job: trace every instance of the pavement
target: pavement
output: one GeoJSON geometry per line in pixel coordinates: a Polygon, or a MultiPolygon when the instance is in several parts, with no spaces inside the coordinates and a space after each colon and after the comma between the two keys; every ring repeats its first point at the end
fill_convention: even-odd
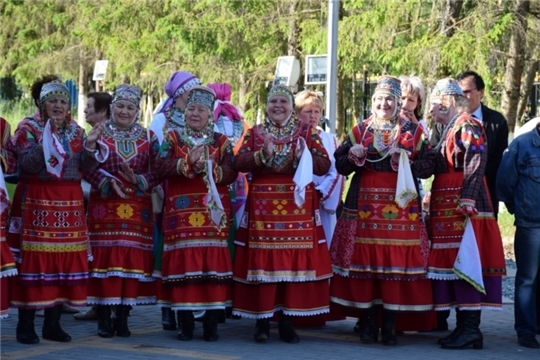
{"type": "MultiPolygon", "coordinates": [[[[254,321],[249,319],[227,319],[225,323],[219,325],[220,339],[215,342],[205,342],[202,338],[202,325],[197,321],[194,339],[188,342],[176,340],[176,331],[164,331],[161,326],[161,311],[155,306],[140,306],[133,309],[128,323],[133,335],[128,338],[115,337],[106,339],[98,337],[96,321],[75,320],[72,314],[62,314],[61,325],[72,337],[71,343],[59,343],[41,339],[40,344],[26,345],[17,342],[15,336],[17,312],[10,308],[10,317],[1,321],[1,345],[0,358],[7,360],[25,359],[54,360],[112,360],[127,359],[140,360],[197,359],[220,360],[253,359],[323,359],[327,360],[370,359],[398,360],[403,359],[428,360],[434,359],[449,360],[460,359],[497,360],[540,359],[540,349],[530,349],[518,346],[513,326],[513,305],[510,299],[506,299],[502,311],[483,311],[481,326],[484,336],[484,350],[443,350],[436,343],[438,338],[445,336],[446,332],[405,333],[399,337],[399,344],[394,347],[384,346],[380,343],[362,344],[352,330],[356,320],[349,317],[345,320],[328,322],[324,327],[296,329],[301,339],[300,344],[286,344],[278,338],[277,323],[272,323],[270,340],[262,344],[253,342],[254,321]]],[[[43,318],[36,317],[36,331],[40,337],[43,318]]],[[[449,321],[452,329],[454,320],[452,315],[449,321]]],[[[509,270],[509,276],[514,276],[514,272],[509,270]]]]}

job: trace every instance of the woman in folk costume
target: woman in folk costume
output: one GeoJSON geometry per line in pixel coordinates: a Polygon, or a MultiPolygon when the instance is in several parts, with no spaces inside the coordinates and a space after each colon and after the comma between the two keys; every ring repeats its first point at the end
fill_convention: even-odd
{"type": "MultiPolygon", "coordinates": [[[[233,147],[233,153],[236,155],[243,141],[244,135],[248,131],[249,127],[237,108],[230,102],[231,94],[231,86],[227,83],[212,83],[207,85],[216,93],[216,98],[213,115],[214,117],[214,131],[226,135],[233,147]]],[[[236,181],[229,185],[229,191],[231,202],[231,225],[229,233],[229,247],[231,255],[234,259],[234,239],[245,205],[247,198],[247,190],[248,182],[245,174],[239,173],[236,181]]]]}
{"type": "Polygon", "coordinates": [[[331,160],[332,164],[329,171],[323,176],[314,175],[314,179],[315,189],[321,193],[320,208],[321,218],[327,243],[329,249],[336,223],[336,211],[342,197],[345,177],[339,174],[335,167],[334,153],[337,148],[337,140],[335,136],[325,131],[318,125],[322,115],[323,107],[323,103],[316,93],[312,91],[306,90],[297,94],[295,98],[295,107],[298,120],[307,124],[316,129],[331,160]]]}
{"type": "Polygon", "coordinates": [[[14,172],[16,167],[16,158],[10,147],[10,125],[5,119],[0,117],[0,319],[8,317],[9,297],[8,280],[6,278],[17,274],[16,264],[12,253],[6,240],[6,236],[8,220],[8,215],[10,203],[8,193],[4,179],[4,174],[9,174],[14,172]]]}
{"type": "Polygon", "coordinates": [[[70,341],[71,337],[61,329],[59,321],[64,301],[73,306],[84,306],[86,302],[88,275],[88,261],[91,257],[88,244],[87,227],[81,183],[82,174],[92,170],[108,156],[108,149],[96,143],[103,129],[99,126],[92,129],[86,138],[83,129],[68,116],[70,97],[67,87],[59,82],[50,82],[42,86],[40,97],[40,118],[28,120],[16,130],[14,145],[18,158],[19,175],[25,187],[21,201],[24,205],[21,218],[11,220],[19,222],[14,226],[20,226],[20,242],[9,246],[15,246],[19,263],[17,281],[13,281],[11,305],[19,309],[19,321],[17,327],[17,341],[24,343],[38,343],[39,339],[34,330],[34,316],[36,308],[46,308],[42,334],[45,339],[64,342],[70,341]]]}
{"type": "Polygon", "coordinates": [[[339,173],[346,176],[354,173],[342,214],[338,220],[330,251],[335,275],[331,282],[331,302],[348,308],[361,310],[364,322],[360,331],[360,341],[367,343],[378,341],[378,311],[382,304],[382,344],[392,346],[397,344],[394,328],[397,312],[425,312],[433,309],[430,281],[426,279],[427,260],[429,249],[428,240],[422,220],[415,182],[410,171],[409,161],[415,159],[425,143],[422,128],[400,116],[401,92],[399,79],[384,75],[377,84],[372,99],[372,116],[352,129],[335,153],[336,167],[339,173]]]}
{"type": "MultiPolygon", "coordinates": [[[[152,143],[152,147],[156,153],[158,152],[168,131],[171,130],[177,130],[182,134],[185,128],[185,109],[188,96],[191,89],[195,86],[201,83],[198,77],[188,72],[180,71],[173,73],[165,85],[164,90],[168,97],[159,109],[158,113],[153,119],[149,127],[152,143]]],[[[156,219],[154,226],[154,237],[155,275],[159,277],[161,270],[161,265],[163,246],[163,231],[162,227],[163,219],[163,201],[167,186],[167,181],[164,181],[153,190],[154,211],[156,219]]],[[[176,323],[175,314],[167,307],[162,307],[162,325],[164,330],[176,331],[176,323]]],[[[158,280],[158,292],[161,287],[158,280]]]]}
{"type": "Polygon", "coordinates": [[[92,185],[88,209],[88,224],[90,243],[92,248],[93,260],[90,266],[90,280],[88,290],[88,304],[97,305],[98,323],[98,336],[103,337],[111,337],[115,334],[127,338],[131,333],[128,327],[128,318],[130,306],[156,303],[156,294],[155,279],[152,275],[153,269],[153,217],[150,193],[152,189],[158,182],[158,176],[150,169],[151,147],[147,131],[137,121],[140,111],[141,90],[136,86],[124,84],[116,88],[111,105],[111,118],[103,124],[103,133],[100,140],[109,148],[109,156],[105,162],[84,178],[92,185]],[[116,305],[114,331],[111,325],[111,305],[116,305]]]}
{"type": "Polygon", "coordinates": [[[319,200],[312,181],[313,174],[321,176],[328,172],[331,162],[316,130],[306,124],[295,121],[293,108],[294,104],[293,95],[289,89],[282,85],[276,85],[268,92],[265,122],[248,130],[236,159],[236,170],[252,173],[253,178],[250,184],[248,202],[237,233],[234,269],[233,314],[256,319],[255,341],[265,341],[269,338],[270,326],[269,321],[275,313],[279,312],[279,334],[281,339],[290,343],[299,343],[299,338],[292,325],[292,316],[311,316],[329,312],[328,279],[332,276],[327,247],[320,219],[319,200]]]}
{"type": "Polygon", "coordinates": [[[487,146],[483,127],[478,121],[466,114],[467,101],[456,80],[450,78],[439,80],[432,91],[430,112],[436,121],[446,126],[440,141],[430,153],[412,165],[416,174],[423,178],[435,175],[431,190],[430,215],[429,229],[432,246],[429,258],[428,276],[433,279],[433,289],[435,309],[440,311],[457,308],[457,326],[449,336],[438,340],[442,347],[451,349],[468,347],[470,345],[477,349],[482,349],[483,337],[479,327],[482,309],[501,309],[502,299],[502,277],[505,273],[505,263],[501,235],[491,207],[491,203],[484,176],[487,158],[487,146]]]}
{"type": "Polygon", "coordinates": [[[184,131],[170,129],[156,159],[156,168],[159,175],[166,178],[168,183],[164,209],[164,245],[161,274],[162,287],[158,293],[159,304],[169,307],[178,312],[178,320],[181,330],[176,338],[184,341],[193,339],[194,321],[193,311],[205,311],[203,322],[203,338],[207,341],[215,341],[219,337],[217,328],[218,316],[230,301],[229,295],[232,276],[232,265],[227,245],[230,204],[227,186],[237,178],[237,173],[233,166],[234,159],[232,146],[225,135],[214,132],[214,125],[212,117],[215,95],[211,89],[203,86],[194,86],[189,94],[186,109],[186,127],[184,131]]]}

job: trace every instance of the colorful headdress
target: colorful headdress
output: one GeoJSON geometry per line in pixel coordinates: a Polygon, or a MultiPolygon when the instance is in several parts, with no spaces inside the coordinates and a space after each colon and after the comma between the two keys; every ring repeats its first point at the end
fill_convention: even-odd
{"type": "Polygon", "coordinates": [[[188,72],[178,71],[173,73],[163,88],[168,96],[168,98],[162,106],[159,111],[163,112],[167,110],[172,107],[175,100],[177,98],[193,87],[201,84],[200,80],[195,75],[188,72]]]}
{"type": "Polygon", "coordinates": [[[140,108],[140,104],[142,92],[140,88],[136,86],[128,84],[122,84],[117,87],[113,96],[112,104],[121,101],[129,102],[138,108],[140,108]]]}
{"type": "Polygon", "coordinates": [[[432,102],[439,100],[441,100],[445,97],[450,95],[455,96],[453,95],[463,96],[464,98],[464,93],[455,79],[449,78],[438,80],[431,93],[430,100],[432,102]]]}
{"type": "Polygon", "coordinates": [[[401,82],[397,77],[390,76],[384,75],[386,76],[382,76],[377,84],[373,93],[373,96],[378,95],[389,95],[400,99],[402,95],[401,86],[401,82]]]}
{"type": "Polygon", "coordinates": [[[294,96],[290,89],[287,86],[279,84],[273,86],[268,93],[267,98],[267,102],[269,102],[273,97],[281,95],[287,97],[291,105],[291,108],[294,104],[294,96]]]}
{"type": "Polygon", "coordinates": [[[70,94],[68,88],[64,84],[59,81],[53,81],[43,85],[40,94],[40,105],[42,108],[46,101],[52,98],[59,97],[64,98],[70,104],[70,94]]]}
{"type": "Polygon", "coordinates": [[[238,109],[230,102],[231,94],[231,88],[230,84],[226,83],[213,83],[206,85],[215,92],[216,96],[214,108],[214,119],[218,119],[220,115],[225,116],[231,120],[242,121],[243,119],[238,109]]]}
{"type": "Polygon", "coordinates": [[[208,108],[211,113],[213,112],[214,108],[214,103],[216,95],[214,91],[208,87],[200,85],[195,85],[191,90],[188,97],[186,106],[189,106],[190,104],[197,103],[201,104],[208,108]]]}

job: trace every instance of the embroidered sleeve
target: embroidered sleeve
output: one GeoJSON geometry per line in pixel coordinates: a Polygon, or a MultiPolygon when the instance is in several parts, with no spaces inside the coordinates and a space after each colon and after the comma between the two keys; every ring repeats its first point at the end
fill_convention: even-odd
{"type": "Polygon", "coordinates": [[[310,149],[313,159],[313,173],[316,175],[321,176],[325,175],[329,171],[331,163],[327,152],[323,145],[320,137],[317,132],[316,128],[311,128],[310,144],[310,149]]]}
{"type": "Polygon", "coordinates": [[[255,151],[258,150],[254,148],[253,133],[253,128],[249,129],[244,138],[242,145],[235,158],[235,165],[236,169],[240,172],[251,172],[255,171],[267,165],[261,151],[255,151]]]}
{"type": "Polygon", "coordinates": [[[175,152],[175,147],[178,146],[176,139],[173,132],[168,132],[165,137],[161,144],[156,140],[152,140],[152,145],[153,151],[155,155],[154,160],[154,164],[152,167],[157,173],[158,176],[162,178],[173,175],[178,174],[178,158],[175,158],[174,154],[175,152]]]}
{"type": "Polygon", "coordinates": [[[474,207],[476,199],[482,188],[484,179],[485,170],[487,162],[487,153],[485,143],[485,135],[481,126],[476,126],[469,122],[465,122],[455,133],[455,144],[463,153],[463,184],[461,198],[464,206],[470,206],[474,207]]]}
{"type": "Polygon", "coordinates": [[[340,145],[334,153],[334,157],[336,161],[335,166],[339,174],[347,176],[356,171],[360,171],[362,168],[356,165],[355,162],[350,160],[349,150],[353,146],[353,142],[351,140],[351,134],[348,134],[340,145]]]}
{"type": "Polygon", "coordinates": [[[221,184],[228,185],[234,182],[238,176],[238,173],[234,167],[234,160],[233,148],[227,139],[227,143],[223,152],[219,165],[214,167],[213,175],[215,180],[216,184],[221,184]]]}
{"type": "Polygon", "coordinates": [[[16,135],[17,142],[15,145],[18,155],[18,164],[24,172],[36,174],[40,172],[45,166],[44,154],[42,145],[37,142],[35,136],[26,128],[24,127],[17,130],[16,135]]]}

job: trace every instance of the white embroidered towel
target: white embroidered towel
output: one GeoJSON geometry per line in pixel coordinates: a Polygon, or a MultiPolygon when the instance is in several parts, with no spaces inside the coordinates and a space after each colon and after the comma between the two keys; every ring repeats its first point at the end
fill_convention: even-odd
{"type": "Polygon", "coordinates": [[[207,160],[207,174],[208,178],[209,190],[207,197],[207,207],[209,210],[211,219],[214,223],[219,232],[226,224],[226,216],[223,205],[220,198],[215,181],[213,178],[212,164],[212,160],[207,160]]]}
{"type": "Polygon", "coordinates": [[[486,293],[483,281],[481,261],[477,243],[473,227],[470,219],[467,219],[465,229],[458,253],[454,264],[453,271],[461,278],[469,283],[481,293],[486,294],[486,293]]]}
{"type": "Polygon", "coordinates": [[[400,161],[399,162],[397,182],[396,190],[395,201],[401,208],[405,208],[412,200],[416,199],[418,195],[416,190],[415,181],[412,174],[407,153],[404,149],[401,149],[400,161]]]}
{"type": "Polygon", "coordinates": [[[47,172],[51,175],[57,178],[61,177],[63,171],[63,167],[66,157],[66,153],[56,135],[52,131],[51,127],[51,123],[52,119],[49,119],[47,122],[43,132],[42,142],[47,172]]]}
{"type": "Polygon", "coordinates": [[[306,187],[312,182],[313,176],[313,160],[310,152],[308,148],[303,139],[301,141],[300,137],[297,142],[297,147],[301,146],[301,142],[304,142],[304,146],[302,154],[294,176],[292,181],[295,183],[294,196],[295,202],[298,207],[300,207],[304,204],[305,200],[305,195],[306,187]]]}

